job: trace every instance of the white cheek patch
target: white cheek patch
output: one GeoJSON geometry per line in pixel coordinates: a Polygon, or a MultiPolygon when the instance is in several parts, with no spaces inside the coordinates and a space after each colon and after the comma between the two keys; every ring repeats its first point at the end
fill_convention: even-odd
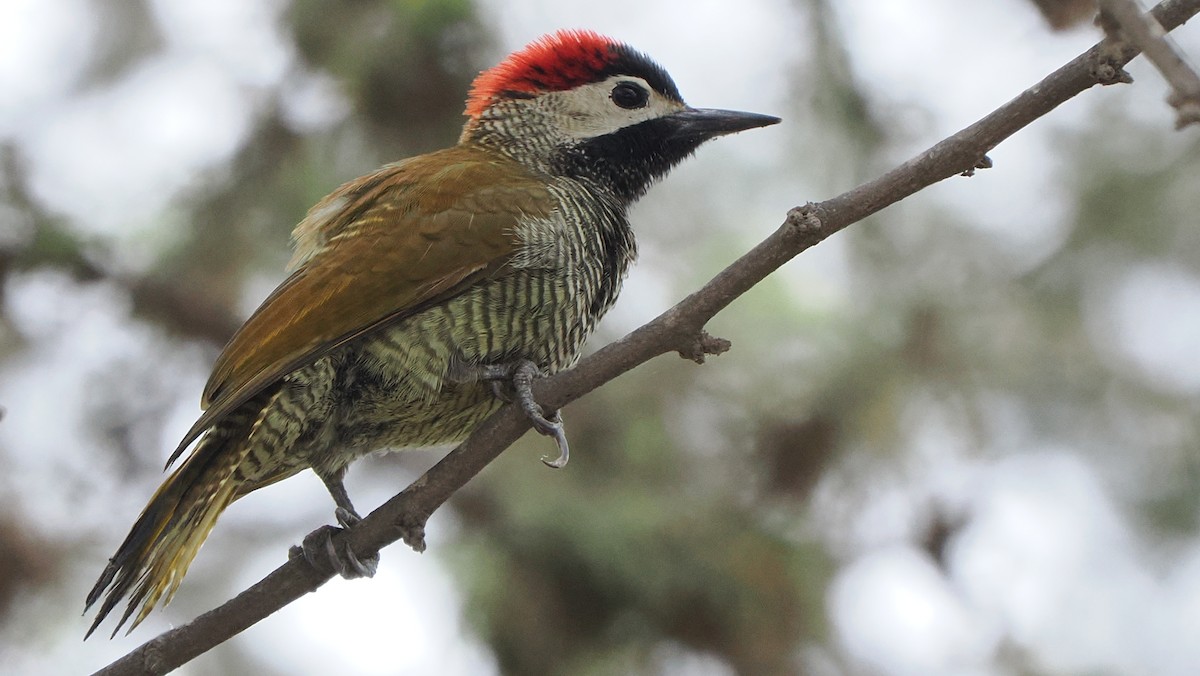
{"type": "Polygon", "coordinates": [[[557,125],[566,136],[576,139],[590,138],[614,132],[620,129],[682,110],[684,105],[667,99],[653,89],[641,78],[616,75],[603,81],[581,86],[571,90],[546,94],[541,97],[542,103],[555,114],[557,125]],[[632,82],[650,92],[648,104],[640,108],[626,109],[615,104],[611,97],[612,89],[620,82],[632,82]]]}

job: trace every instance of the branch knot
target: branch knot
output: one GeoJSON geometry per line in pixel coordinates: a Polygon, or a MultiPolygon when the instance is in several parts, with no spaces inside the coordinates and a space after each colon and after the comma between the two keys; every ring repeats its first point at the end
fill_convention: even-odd
{"type": "Polygon", "coordinates": [[[788,213],[785,222],[787,226],[793,229],[799,234],[809,236],[819,236],[823,229],[824,223],[818,212],[819,205],[809,201],[804,206],[791,208],[788,213]]]}
{"type": "Polygon", "coordinates": [[[1134,81],[1132,77],[1124,68],[1124,64],[1127,60],[1122,55],[1122,43],[1111,42],[1109,48],[1099,50],[1098,55],[1090,69],[1090,74],[1097,83],[1103,86],[1107,86],[1115,84],[1130,84],[1134,81]]]}
{"type": "Polygon", "coordinates": [[[677,351],[680,356],[699,364],[705,363],[707,355],[719,355],[729,350],[732,344],[729,340],[712,336],[706,331],[702,329],[693,336],[688,344],[680,347],[677,351]]]}

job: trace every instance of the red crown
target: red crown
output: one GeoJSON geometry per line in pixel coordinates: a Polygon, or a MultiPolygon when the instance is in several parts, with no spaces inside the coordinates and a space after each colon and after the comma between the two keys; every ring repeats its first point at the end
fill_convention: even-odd
{"type": "Polygon", "coordinates": [[[476,117],[498,97],[507,92],[534,93],[565,90],[597,80],[603,72],[617,57],[616,49],[620,43],[590,30],[562,30],[542,37],[510,55],[497,65],[483,72],[474,80],[466,106],[466,115],[476,117]]]}

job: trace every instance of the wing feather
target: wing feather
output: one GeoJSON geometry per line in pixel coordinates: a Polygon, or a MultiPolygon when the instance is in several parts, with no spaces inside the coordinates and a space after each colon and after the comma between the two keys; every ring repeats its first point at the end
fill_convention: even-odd
{"type": "Polygon", "coordinates": [[[267,298],[228,343],[217,360],[201,401],[205,410],[168,461],[169,466],[194,439],[246,401],[287,374],[358,337],[431,306],[503,270],[518,248],[517,228],[522,217],[547,218],[554,204],[543,182],[516,163],[475,148],[458,146],[391,165],[344,185],[315,206],[295,230],[294,272],[267,298]]]}

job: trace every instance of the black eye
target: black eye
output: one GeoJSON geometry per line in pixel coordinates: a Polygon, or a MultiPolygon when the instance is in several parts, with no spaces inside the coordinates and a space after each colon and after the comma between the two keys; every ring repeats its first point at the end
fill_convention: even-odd
{"type": "Polygon", "coordinates": [[[643,87],[631,82],[620,82],[613,89],[611,93],[611,97],[614,103],[622,108],[629,109],[633,109],[645,107],[648,104],[649,94],[643,87]]]}

